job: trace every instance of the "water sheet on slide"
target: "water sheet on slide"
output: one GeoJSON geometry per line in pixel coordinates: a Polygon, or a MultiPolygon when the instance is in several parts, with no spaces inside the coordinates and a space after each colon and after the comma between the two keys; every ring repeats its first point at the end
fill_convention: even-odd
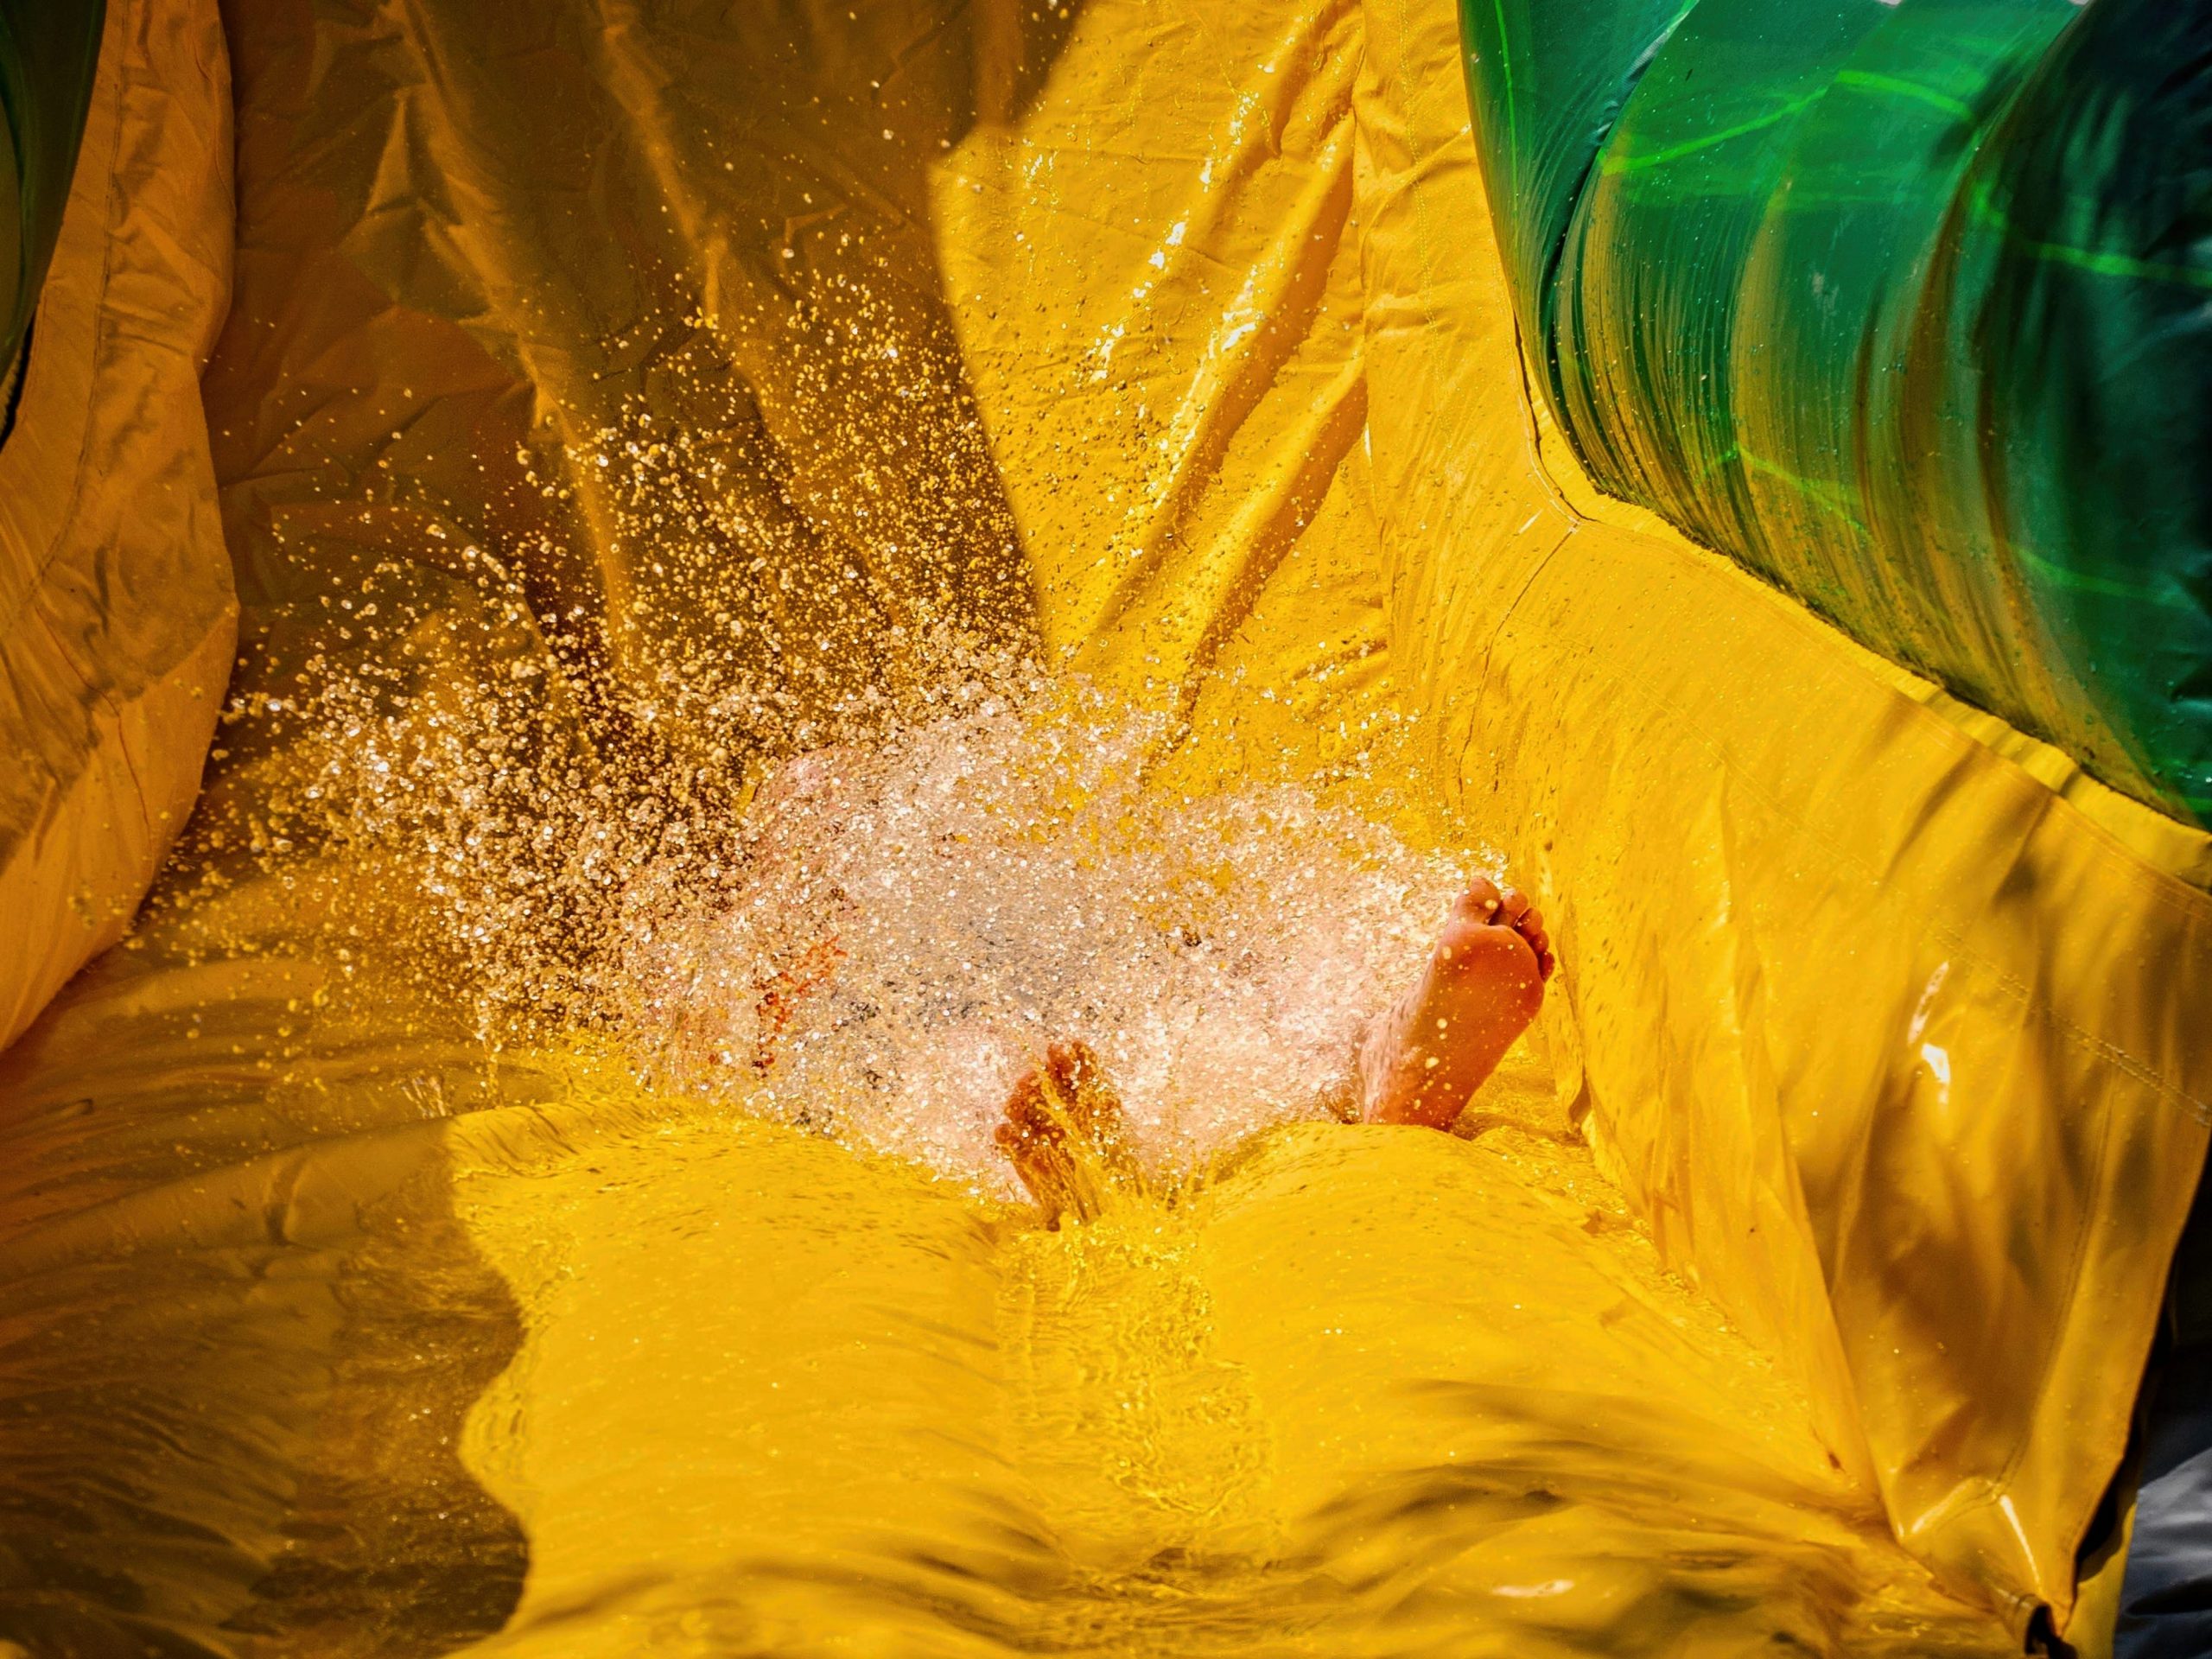
{"type": "MultiPolygon", "coordinates": [[[[1587,486],[1527,398],[1445,3],[1255,7],[1235,20],[1133,7],[544,7],[508,16],[454,3],[358,16],[241,0],[226,14],[238,153],[237,299],[202,385],[245,641],[197,817],[132,941],[84,971],[0,1060],[10,1381],[9,1635],[92,1649],[120,1629],[175,1652],[795,1650],[863,1630],[910,1651],[1281,1649],[1686,1653],[1786,1637],[1823,1651],[2007,1651],[2037,1616],[2071,1618],[2076,1553],[2112,1472],[2206,1136],[2204,840],[1853,645],[1786,599],[1587,486]],[[1553,915],[1566,969],[1538,1036],[1464,1141],[1305,1127],[1277,1136],[1186,1208],[1057,1240],[890,1160],[635,1089],[555,950],[521,984],[543,1016],[486,1032],[465,938],[423,938],[513,847],[515,800],[480,770],[481,711],[520,709],[515,768],[649,817],[656,788],[737,810],[755,758],[824,737],[841,700],[925,698],[952,639],[969,655],[1028,641],[1182,723],[1153,773],[1163,791],[1299,777],[1427,847],[1496,843],[1553,915]],[[318,813],[336,683],[477,746],[471,826],[424,858],[339,836],[318,813]]],[[[41,888],[128,903],[143,875],[120,867],[41,888]]],[[[554,823],[586,861],[608,817],[554,823]]],[[[202,738],[180,715],[157,748],[196,761],[202,738]]]]}

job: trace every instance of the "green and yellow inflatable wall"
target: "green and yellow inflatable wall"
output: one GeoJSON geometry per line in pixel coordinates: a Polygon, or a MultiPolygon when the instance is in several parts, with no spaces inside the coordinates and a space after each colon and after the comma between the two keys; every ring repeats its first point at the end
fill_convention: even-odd
{"type": "Polygon", "coordinates": [[[15,207],[10,424],[0,466],[0,1652],[189,1655],[902,1653],[1998,1653],[2107,1643],[2123,1552],[2130,1418],[2207,1147],[2212,963],[2206,32],[2190,8],[2123,0],[981,0],[110,2],[0,7],[15,207]],[[1270,1131],[1176,1207],[1060,1235],[904,1162],[641,1082],[579,961],[603,886],[531,888],[545,856],[742,816],[758,779],[859,701],[925,709],[957,662],[1031,659],[1158,716],[1145,776],[1163,796],[1294,785],[1427,849],[1496,845],[1550,916],[1563,969],[1535,1033],[1452,1137],[1306,1122],[1270,1131]],[[325,809],[348,738],[401,722],[410,772],[374,828],[325,809]],[[488,888],[507,896],[491,934],[444,925],[488,888]]]}

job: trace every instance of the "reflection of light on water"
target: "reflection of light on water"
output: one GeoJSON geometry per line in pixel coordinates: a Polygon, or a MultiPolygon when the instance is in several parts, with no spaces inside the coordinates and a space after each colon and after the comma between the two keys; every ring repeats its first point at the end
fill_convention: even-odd
{"type": "Polygon", "coordinates": [[[1938,1100],[1948,1104],[1952,1077],[1950,1054],[1945,1046],[1921,1040],[1928,1027],[1936,998],[1943,986],[1951,967],[1948,959],[1936,966],[1925,987],[1910,1020],[1907,1035],[1908,1044],[1917,1044],[1919,1058],[1938,1086],[1938,1100]]]}
{"type": "Polygon", "coordinates": [[[1461,878],[1455,868],[1291,786],[1160,801],[1140,787],[1139,772],[1162,735],[1159,721],[1079,700],[1042,719],[978,691],[963,711],[914,727],[880,747],[843,747],[803,756],[771,780],[754,803],[742,874],[709,906],[671,887],[629,956],[627,1019],[664,1083],[734,1094],[768,1113],[916,1155],[949,1174],[1004,1184],[988,1135],[1011,1081],[1053,1038],[1080,1037],[1096,1048],[1124,1097],[1141,1150],[1157,1166],[1187,1167],[1259,1124],[1320,1113],[1325,1092],[1342,1084],[1359,1024],[1411,977],[1461,878]]]}

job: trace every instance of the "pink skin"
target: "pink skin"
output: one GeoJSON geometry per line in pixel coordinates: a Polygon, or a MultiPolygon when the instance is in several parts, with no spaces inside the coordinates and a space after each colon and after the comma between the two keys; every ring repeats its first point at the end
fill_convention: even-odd
{"type": "Polygon", "coordinates": [[[1456,902],[1419,981],[1370,1025],[1357,1057],[1362,1120],[1447,1129],[1537,1013],[1554,962],[1540,914],[1523,895],[1478,877],[1456,902]]]}
{"type": "MultiPolygon", "coordinates": [[[[1522,894],[1477,876],[1455,903],[1419,980],[1367,1027],[1356,1055],[1360,1121],[1448,1129],[1536,1013],[1556,963],[1540,914],[1522,894]]],[[[1064,1217],[1089,1220],[1109,1187],[1130,1185],[1136,1178],[1120,1122],[1120,1105],[1093,1054],[1080,1044],[1054,1044],[1044,1064],[1023,1074],[1010,1095],[996,1140],[1053,1226],[1064,1217]],[[1079,1155],[1075,1141],[1089,1143],[1079,1155]]]]}

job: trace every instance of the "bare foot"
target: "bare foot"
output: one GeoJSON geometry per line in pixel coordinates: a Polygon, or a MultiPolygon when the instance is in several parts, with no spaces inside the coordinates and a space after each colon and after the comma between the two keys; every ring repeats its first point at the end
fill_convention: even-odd
{"type": "Polygon", "coordinates": [[[1128,1140],[1121,1102],[1108,1082],[1095,1053],[1080,1040],[1051,1044],[1044,1061],[1018,1079],[1004,1107],[1006,1121],[996,1128],[995,1139],[1040,1208],[1048,1226],[1058,1228],[1065,1216],[1086,1223],[1100,1213],[1116,1189],[1141,1190],[1141,1175],[1128,1140]]]}
{"type": "Polygon", "coordinates": [[[1523,895],[1478,876],[1455,904],[1419,982],[1370,1025],[1357,1055],[1362,1116],[1367,1122],[1448,1128],[1538,1010],[1554,963],[1541,918],[1523,895]]]}

